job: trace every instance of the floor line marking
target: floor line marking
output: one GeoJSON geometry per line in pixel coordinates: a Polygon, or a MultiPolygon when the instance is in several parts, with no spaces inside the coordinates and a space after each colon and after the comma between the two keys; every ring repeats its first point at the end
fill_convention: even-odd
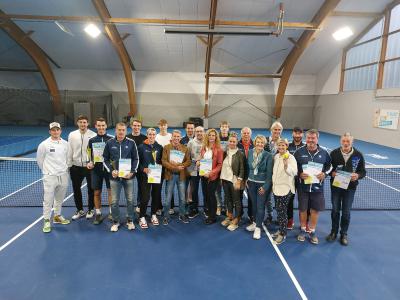
{"type": "Polygon", "coordinates": [[[37,180],[17,190],[1,198],[0,197],[0,201],[1,201],[21,191],[33,185],[42,180],[44,179],[42,178],[41,178],[37,180]]]}
{"type": "Polygon", "coordinates": [[[280,259],[288,274],[296,288],[301,297],[302,300],[306,300],[308,299],[303,290],[292,271],[279,249],[273,240],[267,229],[265,225],[263,223],[263,228],[267,236],[275,251],[280,259]]]}
{"type": "MultiPolygon", "coordinates": [[[[16,240],[24,234],[38,223],[43,219],[43,215],[37,219],[13,237],[0,247],[0,252],[1,252],[10,245],[16,240]]],[[[63,201],[63,203],[73,196],[73,193],[72,193],[66,197],[63,201]]],[[[87,184],[86,182],[85,184],[81,186],[81,189],[85,187],[87,184]]],[[[52,212],[54,209],[53,207],[52,212]]]]}

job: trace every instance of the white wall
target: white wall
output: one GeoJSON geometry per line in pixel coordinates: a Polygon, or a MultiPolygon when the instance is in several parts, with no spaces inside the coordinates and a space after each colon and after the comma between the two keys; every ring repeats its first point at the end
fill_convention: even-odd
{"type": "Polygon", "coordinates": [[[358,139],[383,145],[396,148],[400,148],[400,129],[394,130],[381,129],[373,127],[373,114],[376,109],[395,109],[400,110],[400,99],[389,100],[375,99],[375,91],[356,91],[354,92],[348,92],[337,95],[323,95],[318,97],[315,108],[315,121],[314,125],[319,129],[330,133],[339,134],[349,131],[358,139]]]}

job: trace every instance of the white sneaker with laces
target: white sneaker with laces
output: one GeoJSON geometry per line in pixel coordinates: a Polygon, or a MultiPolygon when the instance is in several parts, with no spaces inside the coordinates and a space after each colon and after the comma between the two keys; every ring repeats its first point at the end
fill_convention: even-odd
{"type": "Polygon", "coordinates": [[[76,211],[74,215],[72,216],[72,220],[77,220],[84,216],[85,214],[83,210],[79,210],[81,211],[76,211]]]}
{"type": "Polygon", "coordinates": [[[134,230],[135,228],[135,224],[131,221],[130,221],[126,223],[128,230],[134,230]]]}
{"type": "Polygon", "coordinates": [[[253,234],[253,239],[259,240],[261,237],[261,229],[258,227],[256,227],[253,234]]]}
{"type": "Polygon", "coordinates": [[[154,226],[158,226],[159,225],[159,221],[156,215],[152,215],[151,220],[151,221],[154,226]]]}
{"type": "Polygon", "coordinates": [[[86,214],[86,219],[90,219],[94,217],[94,210],[88,210],[86,214]]]}
{"type": "Polygon", "coordinates": [[[254,221],[253,223],[247,226],[246,229],[247,231],[251,232],[255,231],[256,227],[256,223],[254,221]]]}
{"type": "Polygon", "coordinates": [[[110,231],[113,232],[117,232],[119,228],[120,224],[118,223],[113,223],[113,225],[111,227],[110,231]]]}
{"type": "Polygon", "coordinates": [[[145,217],[141,217],[139,221],[139,224],[142,229],[147,229],[148,227],[147,221],[146,221],[145,217]]]}

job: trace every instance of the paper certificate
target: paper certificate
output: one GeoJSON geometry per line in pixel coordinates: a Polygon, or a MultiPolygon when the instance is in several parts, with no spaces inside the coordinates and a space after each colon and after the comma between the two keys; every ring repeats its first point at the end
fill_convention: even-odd
{"type": "Polygon", "coordinates": [[[332,184],[335,188],[336,187],[343,189],[347,189],[351,180],[351,173],[339,170],[338,170],[332,184]]]}
{"type": "Polygon", "coordinates": [[[131,174],[131,159],[121,159],[120,158],[119,163],[118,177],[126,177],[130,172],[131,174]]]}
{"type": "Polygon", "coordinates": [[[200,159],[200,164],[199,175],[202,176],[203,176],[208,173],[212,170],[212,159],[202,159],[201,161],[200,159]]]}
{"type": "Polygon", "coordinates": [[[93,162],[95,163],[102,162],[104,161],[103,157],[104,147],[105,149],[105,144],[104,142],[100,142],[98,143],[94,143],[92,144],[93,152],[93,162]]]}
{"type": "Polygon", "coordinates": [[[308,164],[302,166],[303,168],[303,172],[309,175],[309,177],[304,180],[304,183],[307,184],[320,183],[320,180],[315,176],[322,172],[323,166],[323,164],[313,162],[309,162],[308,164]]]}
{"type": "Polygon", "coordinates": [[[147,174],[148,179],[148,183],[157,183],[157,184],[161,183],[162,166],[157,164],[155,165],[149,165],[148,168],[150,169],[150,173],[147,174]]]}
{"type": "Polygon", "coordinates": [[[176,162],[174,163],[180,164],[182,163],[184,159],[185,153],[182,152],[177,150],[171,150],[170,153],[170,157],[169,161],[172,162],[176,162]]]}

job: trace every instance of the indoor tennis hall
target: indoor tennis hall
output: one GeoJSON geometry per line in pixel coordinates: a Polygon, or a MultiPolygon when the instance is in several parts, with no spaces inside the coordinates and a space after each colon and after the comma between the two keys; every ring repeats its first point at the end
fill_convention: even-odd
{"type": "MultiPolygon", "coordinates": [[[[0,300],[41,299],[387,299],[400,299],[400,288],[398,282],[400,230],[400,0],[50,0],[0,0],[0,300]],[[275,232],[281,233],[279,195],[264,196],[263,201],[272,203],[272,223],[267,220],[268,208],[264,208],[260,239],[248,229],[254,221],[250,212],[252,176],[259,177],[244,149],[247,185],[241,188],[241,216],[231,219],[225,189],[226,168],[231,168],[231,140],[241,143],[248,128],[256,151],[258,143],[266,137],[270,147],[259,150],[270,154],[276,162],[283,157],[272,141],[276,124],[281,124],[277,145],[292,141],[298,127],[301,131],[305,149],[309,149],[309,136],[317,129],[318,148],[332,158],[332,163],[319,184],[324,205],[316,225],[303,242],[298,239],[304,229],[300,219],[301,208],[297,182],[293,206],[293,228],[287,230],[284,241],[278,242],[275,232]],[[223,187],[209,195],[209,181],[198,189],[198,215],[182,214],[179,205],[180,189],[170,184],[163,164],[159,193],[164,210],[158,217],[159,224],[153,223],[152,195],[142,218],[137,206],[143,199],[144,172],[141,163],[143,147],[151,142],[152,127],[159,136],[165,130],[173,136],[167,141],[176,149],[174,137],[196,141],[198,128],[204,128],[204,137],[209,143],[214,128],[222,142],[224,124],[230,128],[220,173],[215,181],[223,187]],[[121,192],[119,201],[121,220],[115,232],[110,232],[117,221],[104,184],[98,201],[91,208],[90,191],[94,181],[81,180],[76,188],[71,165],[66,162],[75,144],[80,143],[81,168],[92,174],[89,165],[95,158],[94,150],[87,151],[79,120],[85,120],[89,129],[100,137],[98,122],[107,124],[106,133],[110,136],[104,147],[113,151],[112,142],[121,143],[119,129],[126,128],[126,134],[136,135],[135,130],[144,135],[143,146],[123,137],[125,142],[137,149],[137,171],[129,180],[133,183],[134,229],[130,228],[129,199],[121,192]],[[342,230],[331,242],[333,210],[334,179],[333,152],[340,150],[347,165],[343,139],[350,136],[354,147],[364,158],[366,175],[359,177],[351,208],[351,220],[344,245],[342,230]],[[56,224],[56,200],[45,212],[48,175],[43,167],[40,145],[53,138],[57,130],[57,144],[68,152],[53,168],[65,166],[66,190],[61,199],[64,224],[56,224]],[[209,201],[216,201],[216,219],[210,223],[209,201]],[[232,232],[220,224],[227,220],[230,225],[238,218],[238,224],[232,232]],[[81,191],[84,216],[75,201],[81,191]],[[51,215],[51,230],[45,230],[48,211],[51,215]],[[174,206],[169,207],[166,201],[172,193],[174,206]],[[82,139],[78,142],[72,136],[80,131],[82,139]],[[195,128],[192,138],[188,132],[188,124],[195,128]],[[105,217],[95,226],[97,215],[105,217]],[[314,233],[318,238],[316,244],[311,237],[314,233]]],[[[193,183],[191,179],[184,192],[184,207],[192,207],[193,183]]],[[[113,182],[113,171],[107,172],[107,154],[102,152],[100,165],[113,182]]],[[[199,175],[184,173],[186,181],[199,175]]],[[[292,179],[300,182],[301,170],[292,179]]],[[[210,170],[214,168],[213,150],[210,162],[210,170]]],[[[171,175],[181,181],[179,170],[171,175]]],[[[115,161],[110,159],[110,168],[116,170],[115,161]]],[[[209,150],[205,148],[199,169],[209,150]]],[[[125,181],[118,173],[115,182],[125,181]]],[[[124,155],[120,146],[119,159],[124,155]]]]}

